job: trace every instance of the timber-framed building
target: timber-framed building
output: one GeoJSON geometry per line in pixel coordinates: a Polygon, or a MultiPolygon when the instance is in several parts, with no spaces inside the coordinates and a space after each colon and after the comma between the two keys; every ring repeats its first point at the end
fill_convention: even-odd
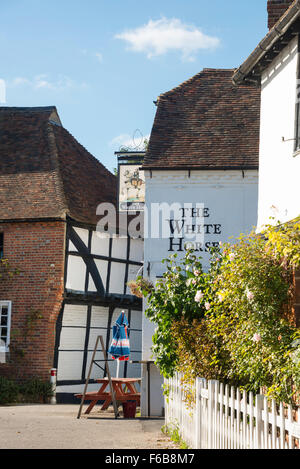
{"type": "MultiPolygon", "coordinates": [[[[143,265],[143,241],[118,234],[111,236],[97,231],[97,224],[100,218],[97,214],[97,207],[102,203],[109,203],[116,207],[117,195],[117,178],[94,157],[63,127],[55,107],[27,108],[0,107],[0,218],[1,250],[3,257],[8,260],[12,269],[18,268],[20,273],[12,278],[2,279],[0,287],[1,334],[1,350],[6,358],[0,365],[0,374],[21,380],[37,377],[48,381],[50,368],[57,368],[57,402],[70,402],[74,393],[81,390],[86,378],[89,364],[97,335],[102,335],[107,348],[111,339],[111,329],[121,310],[125,310],[131,326],[131,356],[133,361],[139,361],[141,354],[142,301],[131,294],[126,282],[135,278],[143,265]]],[[[126,363],[121,365],[120,373],[125,377],[140,376],[140,365],[126,363]]],[[[103,372],[96,369],[97,378],[103,372]]],[[[99,351],[97,359],[103,359],[99,351]]],[[[113,374],[115,364],[111,363],[113,374]]]]}

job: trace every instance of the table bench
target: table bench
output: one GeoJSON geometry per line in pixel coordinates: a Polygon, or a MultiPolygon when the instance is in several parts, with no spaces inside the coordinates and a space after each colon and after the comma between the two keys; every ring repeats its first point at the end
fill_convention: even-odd
{"type": "MultiPolygon", "coordinates": [[[[141,382],[141,378],[112,378],[112,385],[115,393],[115,397],[117,402],[125,402],[133,400],[137,401],[138,407],[140,404],[140,393],[138,393],[136,389],[135,384],[141,382]]],[[[91,401],[88,407],[85,412],[85,414],[89,414],[95,405],[100,401],[104,401],[101,410],[106,410],[112,402],[112,396],[110,391],[105,391],[109,383],[108,378],[94,380],[102,385],[98,391],[85,393],[84,401],[91,401]]],[[[83,394],[75,394],[75,398],[76,397],[82,400],[83,394]]]]}

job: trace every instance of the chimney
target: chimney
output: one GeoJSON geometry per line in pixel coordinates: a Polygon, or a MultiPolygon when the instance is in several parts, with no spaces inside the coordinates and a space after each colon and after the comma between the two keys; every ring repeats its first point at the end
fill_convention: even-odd
{"type": "Polygon", "coordinates": [[[294,1],[295,0],[268,0],[267,4],[268,14],[268,26],[270,30],[277,22],[294,1]]]}

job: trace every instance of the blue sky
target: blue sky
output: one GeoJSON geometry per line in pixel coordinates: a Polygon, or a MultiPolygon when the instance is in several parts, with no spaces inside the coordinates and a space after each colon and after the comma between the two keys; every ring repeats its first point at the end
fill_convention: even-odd
{"type": "Polygon", "coordinates": [[[68,0],[0,0],[1,25],[0,30],[0,78],[6,81],[6,106],[41,106],[56,105],[63,124],[76,138],[83,145],[107,167],[112,170],[116,161],[114,154],[122,144],[134,146],[141,142],[141,135],[145,137],[150,134],[156,109],[153,103],[158,95],[173,88],[205,68],[232,68],[240,65],[267,32],[266,0],[68,0]]]}

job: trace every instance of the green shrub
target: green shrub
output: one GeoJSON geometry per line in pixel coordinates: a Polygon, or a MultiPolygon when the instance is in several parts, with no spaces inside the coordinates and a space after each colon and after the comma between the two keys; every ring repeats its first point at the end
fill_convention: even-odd
{"type": "Polygon", "coordinates": [[[189,321],[204,316],[206,311],[204,302],[195,302],[195,296],[199,290],[204,291],[208,299],[210,296],[211,286],[210,275],[203,273],[201,262],[190,250],[182,261],[177,262],[177,253],[162,262],[166,264],[166,271],[162,279],[157,282],[156,286],[149,291],[143,292],[147,299],[148,306],[145,312],[146,317],[157,325],[153,338],[153,351],[156,359],[156,363],[159,367],[162,374],[166,377],[171,377],[174,373],[177,363],[177,347],[172,334],[172,326],[175,321],[180,321],[182,317],[189,321]]]}
{"type": "Polygon", "coordinates": [[[38,379],[31,379],[20,386],[20,391],[23,397],[23,401],[30,402],[40,402],[41,399],[45,403],[49,401],[53,394],[52,387],[51,383],[47,381],[43,381],[38,379]]]}
{"type": "Polygon", "coordinates": [[[173,375],[175,371],[180,371],[184,376],[183,388],[188,390],[196,375],[208,379],[216,379],[257,393],[262,386],[268,396],[286,402],[293,402],[300,389],[300,331],[291,320],[293,299],[292,273],[294,268],[300,268],[300,223],[292,225],[266,228],[263,236],[258,236],[254,233],[242,235],[232,244],[226,244],[211,252],[211,269],[207,272],[203,272],[201,262],[192,252],[188,252],[182,261],[176,262],[176,255],[167,260],[167,267],[163,279],[149,292],[143,292],[147,299],[148,307],[145,314],[156,326],[152,349],[161,372],[167,378],[173,375]]]}
{"type": "Polygon", "coordinates": [[[0,405],[12,404],[18,401],[19,391],[19,387],[15,382],[3,377],[0,377],[0,405]]]}

